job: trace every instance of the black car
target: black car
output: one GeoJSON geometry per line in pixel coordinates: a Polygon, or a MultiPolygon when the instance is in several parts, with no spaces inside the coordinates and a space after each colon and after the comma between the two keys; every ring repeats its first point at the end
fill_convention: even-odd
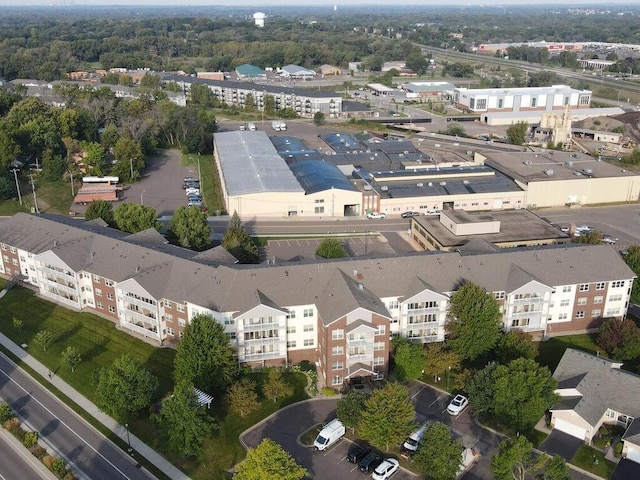
{"type": "Polygon", "coordinates": [[[402,219],[403,218],[409,218],[416,217],[420,216],[420,212],[408,211],[401,214],[402,219]]]}
{"type": "Polygon", "coordinates": [[[363,458],[362,458],[358,464],[358,470],[364,473],[369,473],[373,471],[383,460],[382,456],[374,452],[370,452],[363,458]]]}
{"type": "Polygon", "coordinates": [[[348,453],[346,458],[348,462],[355,464],[359,463],[365,456],[371,452],[371,448],[369,447],[356,444],[353,444],[349,449],[348,453]]]}

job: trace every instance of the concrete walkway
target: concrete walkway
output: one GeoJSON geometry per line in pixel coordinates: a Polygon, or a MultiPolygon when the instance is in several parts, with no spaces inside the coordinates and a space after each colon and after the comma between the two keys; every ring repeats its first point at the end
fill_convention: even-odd
{"type": "Polygon", "coordinates": [[[97,406],[56,375],[52,375],[50,379],[47,379],[51,371],[25,351],[22,347],[15,344],[4,334],[0,333],[0,343],[13,354],[44,378],[41,382],[46,388],[46,382],[49,382],[115,434],[125,442],[129,441],[132,448],[139,454],[154,465],[172,480],[185,480],[189,478],[162,456],[133,434],[127,432],[126,428],[107,415],[100,411],[97,406]]]}

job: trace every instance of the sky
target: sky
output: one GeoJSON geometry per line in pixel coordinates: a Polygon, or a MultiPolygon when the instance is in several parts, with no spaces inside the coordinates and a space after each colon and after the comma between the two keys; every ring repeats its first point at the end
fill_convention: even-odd
{"type": "MultiPolygon", "coordinates": [[[[145,5],[186,6],[218,6],[222,5],[229,6],[280,6],[285,5],[326,6],[331,8],[335,5],[339,6],[360,5],[380,5],[389,6],[389,0],[343,0],[337,2],[334,0],[203,0],[73,0],[0,0],[0,6],[60,5],[120,5],[124,6],[145,5]]],[[[498,0],[494,1],[480,0],[398,0],[397,5],[485,5],[492,6],[501,5],[512,6],[532,4],[531,0],[498,0]]],[[[536,0],[534,4],[563,5],[580,5],[585,6],[621,4],[640,6],[640,0],[536,0]]]]}

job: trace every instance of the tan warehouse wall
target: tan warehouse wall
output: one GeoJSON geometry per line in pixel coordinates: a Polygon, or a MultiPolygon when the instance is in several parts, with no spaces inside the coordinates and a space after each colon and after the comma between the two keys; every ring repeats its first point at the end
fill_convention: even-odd
{"type": "Polygon", "coordinates": [[[592,204],[624,202],[637,202],[640,194],[640,179],[636,177],[620,177],[616,178],[591,178],[535,182],[528,183],[527,202],[527,207],[532,208],[550,207],[566,205],[570,201],[572,196],[576,197],[577,203],[585,205],[592,204]]]}

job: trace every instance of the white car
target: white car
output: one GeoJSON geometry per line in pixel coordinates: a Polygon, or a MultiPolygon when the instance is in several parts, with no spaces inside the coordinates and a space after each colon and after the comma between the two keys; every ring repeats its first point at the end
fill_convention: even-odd
{"type": "Polygon", "coordinates": [[[375,480],[386,480],[390,478],[399,468],[399,463],[397,459],[391,458],[386,459],[375,468],[372,474],[372,478],[375,480]]]}
{"type": "Polygon", "coordinates": [[[433,216],[441,214],[439,210],[430,210],[423,213],[425,214],[423,215],[428,216],[433,216]]]}
{"type": "Polygon", "coordinates": [[[451,401],[447,407],[447,412],[453,416],[457,416],[464,411],[464,410],[468,405],[468,398],[463,395],[457,394],[451,401]]]}
{"type": "Polygon", "coordinates": [[[617,238],[613,238],[607,235],[604,235],[602,239],[602,243],[611,245],[615,245],[618,239],[617,238]]]}
{"type": "Polygon", "coordinates": [[[370,219],[382,219],[386,218],[386,214],[383,212],[371,212],[367,213],[367,218],[370,219]]]}

